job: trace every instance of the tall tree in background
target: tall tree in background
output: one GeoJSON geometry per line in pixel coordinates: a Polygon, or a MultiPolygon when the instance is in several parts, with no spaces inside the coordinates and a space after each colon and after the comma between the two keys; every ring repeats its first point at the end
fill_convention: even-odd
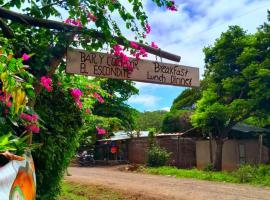
{"type": "Polygon", "coordinates": [[[165,116],[167,112],[165,111],[145,111],[147,112],[140,113],[138,114],[137,123],[137,129],[142,130],[140,131],[145,131],[149,129],[150,128],[155,128],[156,131],[159,132],[162,130],[162,123],[165,116]]]}
{"type": "Polygon", "coordinates": [[[101,88],[108,92],[109,96],[105,98],[105,102],[101,104],[100,103],[96,103],[94,107],[93,112],[94,114],[106,117],[115,117],[120,118],[123,129],[132,130],[136,129],[136,123],[137,111],[132,108],[128,105],[127,106],[126,101],[133,95],[138,94],[138,89],[134,86],[134,82],[125,80],[102,79],[101,81],[100,79],[101,88]]]}
{"type": "Polygon", "coordinates": [[[200,84],[200,88],[196,88],[186,89],[174,100],[171,108],[164,118],[162,125],[162,131],[165,132],[184,132],[191,129],[192,127],[191,120],[191,116],[195,107],[195,105],[196,101],[200,99],[201,95],[202,86],[205,85],[202,80],[200,84]]]}
{"type": "Polygon", "coordinates": [[[269,75],[270,69],[269,60],[270,56],[269,45],[269,24],[265,24],[255,35],[249,35],[238,26],[229,27],[228,31],[222,34],[220,38],[216,40],[214,45],[204,49],[206,66],[205,79],[208,87],[203,92],[202,98],[197,102],[195,112],[192,118],[193,125],[202,129],[204,132],[212,134],[217,146],[215,154],[214,167],[215,170],[221,170],[222,166],[222,153],[224,141],[227,139],[229,132],[234,125],[254,115],[264,112],[269,114],[269,105],[270,95],[269,86],[270,82],[269,75]]]}

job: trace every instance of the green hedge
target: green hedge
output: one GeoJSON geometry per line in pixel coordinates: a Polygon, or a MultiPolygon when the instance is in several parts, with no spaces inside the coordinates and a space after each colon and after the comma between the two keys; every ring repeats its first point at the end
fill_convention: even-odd
{"type": "Polygon", "coordinates": [[[82,119],[81,114],[77,107],[75,106],[74,101],[68,92],[64,92],[55,89],[52,94],[45,91],[39,96],[36,102],[35,110],[44,122],[44,126],[46,130],[43,129],[40,134],[36,134],[34,137],[35,142],[41,143],[42,147],[34,152],[33,151],[33,156],[36,168],[37,182],[37,200],[55,200],[60,192],[60,185],[65,171],[78,146],[80,136],[79,131],[82,126],[82,119]]]}

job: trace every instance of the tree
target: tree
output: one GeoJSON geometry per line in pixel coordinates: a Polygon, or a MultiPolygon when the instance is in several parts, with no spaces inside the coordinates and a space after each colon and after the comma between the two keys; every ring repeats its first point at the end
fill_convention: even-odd
{"type": "Polygon", "coordinates": [[[227,138],[229,132],[235,124],[257,114],[263,110],[269,112],[269,104],[265,103],[269,101],[269,86],[269,63],[269,50],[267,50],[266,43],[262,42],[261,35],[268,35],[264,38],[269,41],[269,32],[265,26],[270,26],[265,24],[255,35],[249,35],[238,26],[231,26],[227,32],[221,34],[220,38],[216,40],[215,44],[204,49],[206,66],[205,77],[207,84],[207,88],[203,92],[202,98],[197,102],[195,112],[192,118],[193,125],[200,128],[206,133],[212,133],[217,145],[215,154],[214,167],[215,170],[221,170],[222,164],[222,155],[223,143],[227,138]]]}
{"type": "Polygon", "coordinates": [[[158,132],[160,132],[162,127],[162,122],[167,112],[165,111],[146,111],[148,112],[139,113],[138,116],[137,121],[138,127],[136,127],[140,130],[144,131],[149,129],[150,128],[156,128],[154,129],[158,132]]]}
{"type": "Polygon", "coordinates": [[[136,94],[138,93],[138,89],[134,86],[134,82],[123,80],[102,79],[100,82],[101,84],[101,88],[109,93],[108,97],[104,99],[105,101],[104,103],[100,104],[101,103],[96,103],[94,107],[93,112],[94,114],[106,117],[116,117],[120,119],[121,119],[122,128],[126,130],[134,130],[136,127],[136,121],[137,111],[132,108],[128,105],[127,106],[126,102],[131,96],[136,94]]]}
{"type": "Polygon", "coordinates": [[[184,132],[192,128],[191,119],[192,112],[188,110],[175,110],[177,111],[172,111],[166,114],[166,115],[164,118],[162,126],[162,131],[165,132],[184,132]]]}
{"type": "MultiPolygon", "coordinates": [[[[196,88],[186,89],[176,98],[174,100],[172,106],[170,110],[172,111],[179,110],[193,110],[196,102],[200,99],[201,95],[201,91],[202,85],[200,88],[196,88]]],[[[202,84],[201,82],[200,84],[202,84]]]]}
{"type": "Polygon", "coordinates": [[[180,132],[186,131],[192,128],[191,120],[191,116],[195,107],[195,103],[200,99],[201,95],[201,90],[205,84],[202,80],[199,88],[196,88],[186,89],[177,97],[174,100],[169,113],[167,113],[163,121],[162,126],[162,131],[167,132],[177,132],[182,131],[180,132]]]}

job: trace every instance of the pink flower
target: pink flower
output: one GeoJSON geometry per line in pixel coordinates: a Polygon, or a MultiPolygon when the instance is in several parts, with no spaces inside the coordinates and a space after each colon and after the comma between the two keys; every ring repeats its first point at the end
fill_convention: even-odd
{"type": "Polygon", "coordinates": [[[71,92],[70,92],[72,96],[76,101],[76,99],[80,99],[80,98],[83,94],[81,90],[77,88],[75,89],[71,89],[71,92]]]}
{"type": "Polygon", "coordinates": [[[94,94],[93,94],[96,99],[101,103],[104,103],[104,100],[98,93],[94,92],[94,94]]]}
{"type": "Polygon", "coordinates": [[[67,18],[64,22],[64,23],[69,24],[75,26],[82,27],[82,25],[80,19],[75,20],[73,19],[67,18]]]}
{"type": "Polygon", "coordinates": [[[26,129],[29,131],[30,131],[34,133],[39,133],[40,132],[40,128],[35,124],[31,124],[27,126],[26,125],[26,129]]]}
{"type": "Polygon", "coordinates": [[[9,101],[9,103],[8,101],[6,105],[8,105],[6,106],[10,108],[12,105],[13,104],[9,101]]]}
{"type": "Polygon", "coordinates": [[[77,88],[75,89],[71,89],[71,91],[70,92],[75,101],[76,105],[81,109],[83,105],[82,104],[81,100],[80,99],[83,94],[81,90],[77,88]]]}
{"type": "Polygon", "coordinates": [[[152,42],[151,45],[151,47],[155,48],[159,48],[155,42],[152,42]]]}
{"type": "Polygon", "coordinates": [[[97,126],[96,129],[99,135],[103,135],[106,134],[106,130],[97,126]]]}
{"type": "Polygon", "coordinates": [[[147,54],[145,49],[141,47],[140,50],[140,54],[144,57],[146,57],[147,54]]]}
{"type": "Polygon", "coordinates": [[[93,14],[89,12],[87,16],[90,22],[91,19],[94,23],[95,21],[96,23],[97,17],[93,15],[93,14]]]}
{"type": "Polygon", "coordinates": [[[69,18],[68,18],[63,22],[69,24],[73,21],[69,18]]]}
{"type": "Polygon", "coordinates": [[[26,61],[31,58],[30,57],[28,54],[24,53],[22,57],[23,61],[26,61]]]}
{"type": "Polygon", "coordinates": [[[8,108],[7,110],[6,108],[4,111],[4,114],[8,114],[9,112],[8,108]]]}
{"type": "Polygon", "coordinates": [[[140,48],[139,47],[139,45],[135,42],[130,42],[130,46],[136,49],[140,48]]]}
{"type": "Polygon", "coordinates": [[[41,80],[40,82],[43,87],[49,92],[53,91],[52,90],[52,79],[45,76],[43,76],[42,75],[41,80]]]}
{"type": "Polygon", "coordinates": [[[32,116],[28,114],[24,113],[21,113],[20,118],[29,122],[33,121],[32,120],[32,116]]]}
{"type": "Polygon", "coordinates": [[[145,26],[146,33],[149,34],[151,31],[151,26],[147,23],[145,26]]]}
{"type": "Polygon", "coordinates": [[[37,122],[38,120],[38,115],[37,114],[33,114],[32,117],[32,121],[37,122]]]}
{"type": "Polygon", "coordinates": [[[143,38],[146,38],[148,36],[145,34],[143,34],[143,38]]]}
{"type": "Polygon", "coordinates": [[[171,5],[166,7],[168,8],[166,9],[173,11],[178,11],[177,6],[176,8],[174,0],[171,0],[171,5]]]}
{"type": "Polygon", "coordinates": [[[63,84],[60,82],[58,82],[57,85],[60,86],[63,84]]]}
{"type": "Polygon", "coordinates": [[[82,105],[83,106],[81,101],[79,99],[78,101],[77,99],[76,104],[80,109],[82,109],[82,105]]]}
{"type": "Polygon", "coordinates": [[[115,45],[114,44],[113,49],[115,52],[119,52],[123,50],[121,46],[119,45],[115,45]]]}
{"type": "Polygon", "coordinates": [[[90,112],[91,114],[91,110],[88,108],[84,111],[89,114],[90,112]]]}

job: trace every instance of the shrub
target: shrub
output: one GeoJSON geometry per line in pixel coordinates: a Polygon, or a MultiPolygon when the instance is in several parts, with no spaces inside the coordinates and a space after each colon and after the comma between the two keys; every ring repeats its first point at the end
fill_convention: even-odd
{"type": "Polygon", "coordinates": [[[158,146],[153,146],[148,150],[147,155],[147,165],[151,167],[155,167],[164,166],[168,160],[170,156],[171,153],[168,153],[165,149],[161,148],[158,146]]]}
{"type": "Polygon", "coordinates": [[[51,94],[45,91],[41,93],[37,100],[35,108],[41,119],[45,122],[44,126],[47,130],[43,129],[40,134],[35,135],[34,140],[37,142],[42,144],[41,148],[33,152],[33,156],[36,168],[37,184],[37,200],[55,200],[60,192],[60,185],[65,171],[71,159],[74,155],[79,142],[79,138],[80,136],[79,131],[82,125],[81,113],[76,106],[70,94],[66,92],[62,92],[59,88],[59,90],[54,90],[51,94]]]}
{"type": "Polygon", "coordinates": [[[243,165],[241,166],[240,166],[238,170],[234,173],[236,177],[240,183],[244,183],[251,182],[252,178],[254,178],[255,170],[255,168],[250,165],[243,165]]]}
{"type": "Polygon", "coordinates": [[[203,171],[204,171],[208,172],[213,171],[213,164],[211,163],[209,163],[205,165],[203,169],[203,171]]]}
{"type": "Polygon", "coordinates": [[[270,166],[268,165],[260,165],[256,166],[248,165],[241,165],[238,170],[234,172],[234,174],[240,183],[251,183],[265,185],[270,185],[270,166]]]}

